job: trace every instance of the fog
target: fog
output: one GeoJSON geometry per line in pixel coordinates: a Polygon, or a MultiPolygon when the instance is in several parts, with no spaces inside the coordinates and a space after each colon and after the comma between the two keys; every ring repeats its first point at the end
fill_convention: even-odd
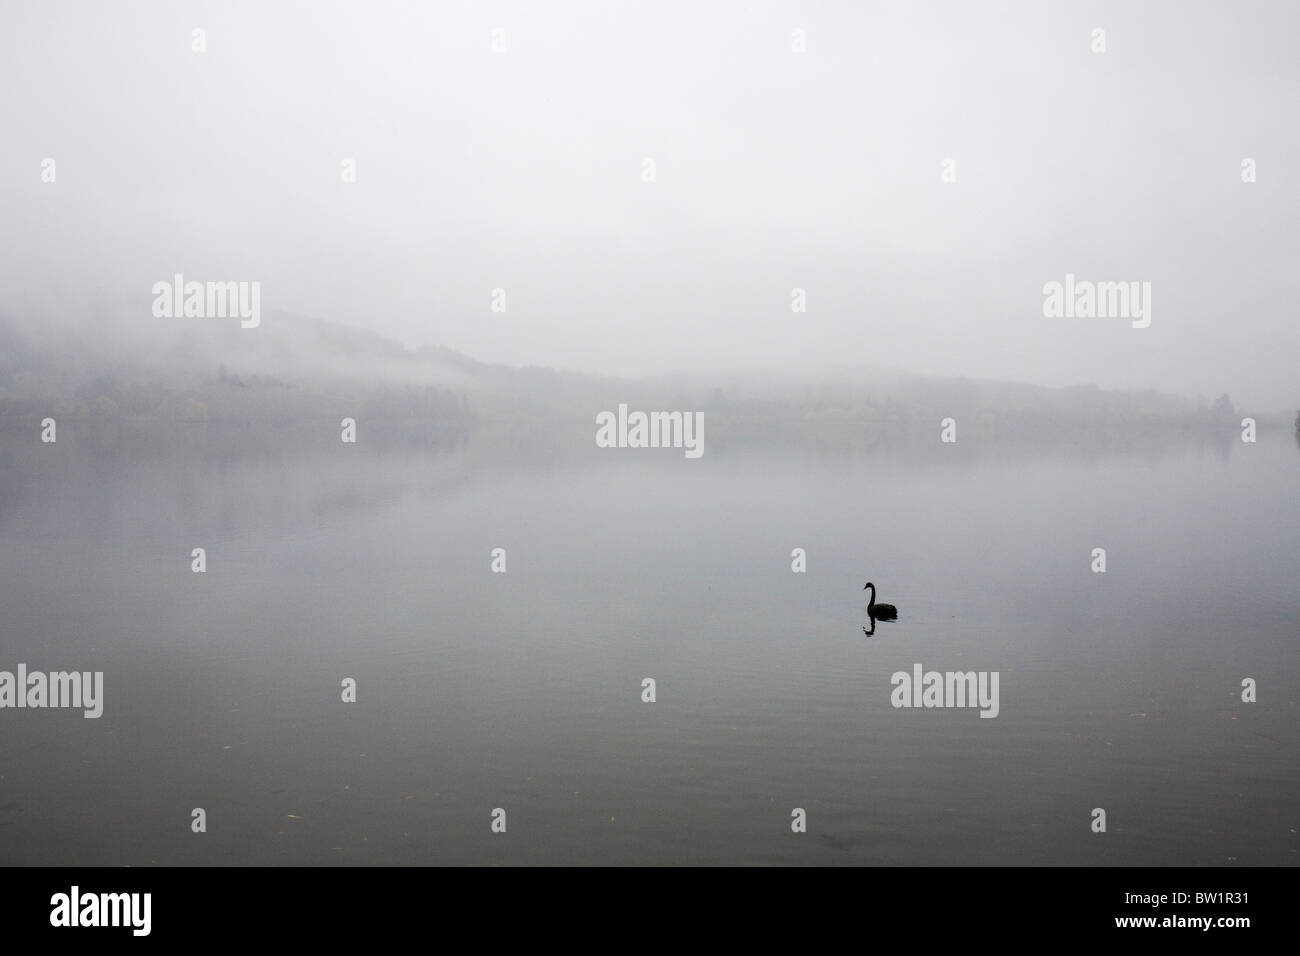
{"type": "Polygon", "coordinates": [[[1297,6],[1246,2],[524,2],[0,0],[0,721],[0,865],[852,865],[1295,866],[1300,744],[1295,733],[1300,386],[1297,380],[1297,6]],[[70,674],[96,675],[94,706],[73,707],[70,674]]]}
{"type": "MultiPolygon", "coordinates": [[[[1218,396],[1270,410],[1296,406],[1297,156],[1295,35],[1300,19],[1294,4],[1153,4],[557,3],[5,3],[0,14],[0,321],[47,349],[125,347],[214,319],[154,319],[150,286],[173,276],[261,283],[263,307],[369,330],[411,348],[442,345],[486,362],[622,376],[831,363],[1057,386],[1081,384],[1218,396]],[[1115,318],[1045,318],[1043,285],[1066,278],[1152,283],[1150,327],[1115,318]],[[793,288],[806,289],[807,312],[791,312],[793,288]],[[1256,161],[1258,181],[1242,182],[1242,159],[1256,161]],[[807,52],[792,53],[793,30],[806,30],[807,52]],[[356,183],[342,182],[343,160],[356,159],[356,183]],[[505,289],[506,311],[491,311],[493,289],[505,289]],[[1106,52],[1091,52],[1096,27],[1105,29],[1106,52]],[[44,159],[56,160],[57,180],[42,182],[44,159]],[[955,183],[941,180],[943,160],[955,160],[955,183]],[[194,28],[205,30],[206,52],[193,52],[194,28]]],[[[268,326],[238,331],[255,351],[268,326]]]]}

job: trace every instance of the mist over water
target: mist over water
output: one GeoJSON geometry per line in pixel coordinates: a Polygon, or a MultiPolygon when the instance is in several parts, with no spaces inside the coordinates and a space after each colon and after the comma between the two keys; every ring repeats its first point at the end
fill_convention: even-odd
{"type": "Polygon", "coordinates": [[[1300,498],[1298,145],[1300,7],[1290,4],[679,2],[320,3],[0,2],[0,849],[0,864],[827,864],[1296,865],[1300,498]],[[98,717],[73,706],[17,706],[12,672],[103,674],[98,717]],[[978,707],[925,697],[930,672],[996,691],[978,707]],[[897,614],[868,616],[866,581],[897,614]]]}
{"type": "Polygon", "coordinates": [[[1143,450],[1057,444],[1026,455],[952,447],[947,461],[906,447],[824,442],[795,454],[766,442],[722,441],[696,462],[672,450],[598,450],[585,435],[486,429],[441,443],[391,434],[358,456],[331,433],[286,451],[275,434],[192,426],[160,434],[127,431],[76,444],[5,443],[0,459],[0,575],[9,662],[105,671],[106,713],[92,722],[73,712],[10,710],[0,764],[5,862],[122,865],[161,863],[802,863],[1295,864],[1295,637],[1294,560],[1300,517],[1294,503],[1300,451],[1289,439],[1236,447],[1188,441],[1143,450]],[[890,706],[891,673],[925,669],[1000,671],[1001,713],[985,721],[973,710],[900,710],[890,706]],[[901,612],[864,638],[866,576],[901,612]],[[489,832],[489,808],[509,810],[509,842],[489,832]],[[1255,676],[1265,706],[1240,703],[1240,680],[1255,676]],[[191,835],[187,812],[205,807],[211,832],[191,835]],[[190,572],[189,546],[207,547],[207,573],[190,572]],[[357,704],[338,703],[342,677],[357,678],[357,704]],[[1106,807],[1110,832],[1091,834],[1088,813],[1106,807]],[[809,834],[790,833],[791,808],[807,809],[809,834]],[[491,548],[507,549],[508,573],[489,573],[491,548]],[[1108,549],[1107,573],[1088,571],[1095,546],[1108,549]],[[657,680],[657,703],[641,703],[642,678],[657,680]],[[794,547],[807,550],[808,572],[791,573],[794,547]]]}

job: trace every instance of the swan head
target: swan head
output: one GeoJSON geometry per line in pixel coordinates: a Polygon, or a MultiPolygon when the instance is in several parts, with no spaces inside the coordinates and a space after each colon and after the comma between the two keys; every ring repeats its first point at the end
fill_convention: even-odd
{"type": "Polygon", "coordinates": [[[869,581],[865,584],[863,589],[874,588],[874,587],[873,583],[869,581]]]}

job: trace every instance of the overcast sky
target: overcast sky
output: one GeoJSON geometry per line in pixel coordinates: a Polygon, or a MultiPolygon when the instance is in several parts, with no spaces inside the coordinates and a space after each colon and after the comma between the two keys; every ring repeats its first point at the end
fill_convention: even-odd
{"type": "Polygon", "coordinates": [[[485,360],[632,375],[681,368],[862,361],[924,373],[1219,394],[1271,408],[1300,403],[1297,210],[1300,5],[1292,3],[1104,3],[476,2],[0,2],[0,312],[73,314],[92,333],[113,332],[93,303],[126,301],[149,315],[152,283],[178,272],[191,279],[261,280],[263,310],[285,309],[373,329],[409,345],[444,344],[485,360]],[[1042,286],[1070,272],[1082,279],[1151,281],[1151,327],[1135,330],[1126,319],[1045,319],[1042,286]],[[791,312],[791,288],[807,289],[808,312],[791,312]],[[343,158],[357,159],[358,182],[340,182],[343,158]],[[1241,182],[1242,158],[1257,160],[1258,183],[1241,182]],[[506,313],[490,312],[492,288],[506,289],[506,313]],[[43,158],[56,159],[57,182],[40,182],[43,158]],[[1106,53],[1090,52],[1093,28],[1106,29],[1106,53]],[[793,29],[807,30],[807,53],[791,52],[793,29]],[[193,28],[206,30],[207,53],[191,52],[193,28]],[[955,159],[957,182],[940,181],[943,159],[955,159]],[[491,52],[491,30],[504,29],[505,53],[491,52]],[[656,161],[657,182],[643,182],[644,159],[656,161]]]}

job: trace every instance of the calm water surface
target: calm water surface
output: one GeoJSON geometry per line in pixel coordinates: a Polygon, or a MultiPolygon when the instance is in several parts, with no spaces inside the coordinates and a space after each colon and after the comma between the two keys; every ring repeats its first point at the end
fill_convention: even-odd
{"type": "Polygon", "coordinates": [[[0,669],[104,670],[105,715],[88,721],[77,711],[0,710],[0,862],[15,864],[939,864],[1295,864],[1300,843],[1300,653],[1300,451],[1287,435],[1246,445],[1166,444],[889,448],[836,441],[754,445],[712,436],[700,461],[672,451],[595,450],[590,436],[480,432],[452,441],[402,434],[347,447],[324,425],[318,441],[283,439],[307,426],[95,432],[61,425],[57,446],[42,446],[25,432],[0,435],[0,669]],[[925,669],[1000,671],[1000,715],[892,708],[890,674],[925,669]],[[902,617],[864,637],[863,582],[870,578],[902,617]],[[1240,702],[1242,678],[1258,680],[1258,704],[1240,702]],[[191,548],[207,548],[207,573],[190,572],[191,548]],[[1089,832],[1092,808],[1106,808],[1108,833],[1089,832]],[[507,574],[490,573],[491,549],[506,548],[507,574]],[[190,833],[192,808],[207,810],[208,832],[190,833]],[[791,833],[793,807],[807,809],[808,833],[791,833]],[[807,574],[791,573],[791,549],[807,550],[807,574]],[[489,831],[494,807],[507,810],[507,834],[489,831]],[[357,703],[340,701],[342,678],[357,679],[357,703]],[[1091,572],[1092,548],[1107,549],[1107,573],[1091,572]],[[657,681],[657,703],[641,703],[644,677],[657,681]]]}

